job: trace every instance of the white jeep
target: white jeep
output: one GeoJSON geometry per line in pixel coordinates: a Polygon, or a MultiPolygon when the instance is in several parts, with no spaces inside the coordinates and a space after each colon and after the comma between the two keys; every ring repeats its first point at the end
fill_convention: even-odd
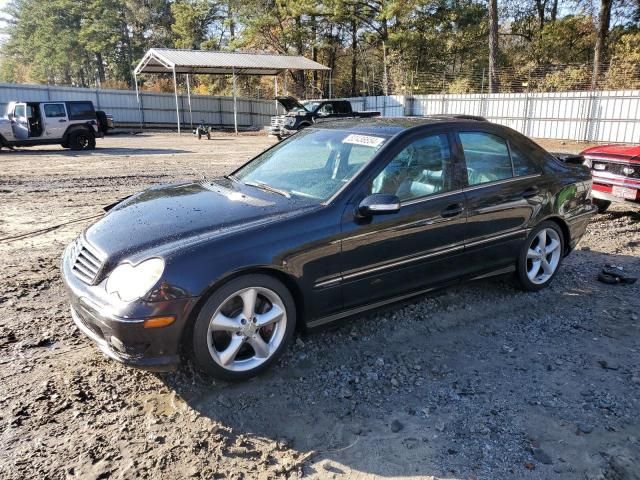
{"type": "Polygon", "coordinates": [[[91,101],[68,101],[64,102],[9,102],[5,116],[0,119],[0,147],[30,146],[48,144],[59,144],[63,147],[75,150],[85,150],[94,149],[96,144],[95,137],[103,137],[106,124],[102,129],[97,114],[91,101]]]}

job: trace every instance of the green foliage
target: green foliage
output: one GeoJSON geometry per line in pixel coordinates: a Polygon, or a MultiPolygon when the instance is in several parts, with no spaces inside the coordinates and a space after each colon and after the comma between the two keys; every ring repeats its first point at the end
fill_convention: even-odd
{"type": "MultiPolygon", "coordinates": [[[[477,92],[486,87],[488,60],[488,17],[486,0],[228,0],[50,0],[11,0],[5,9],[8,22],[0,56],[0,81],[33,82],[74,85],[131,86],[133,68],[149,47],[249,50],[304,55],[332,68],[332,91],[333,95],[446,92],[458,93],[477,92]]],[[[592,62],[596,35],[594,12],[587,0],[499,0],[499,51],[497,80],[502,91],[560,90],[588,85],[590,69],[576,66],[592,62]]],[[[640,43],[636,17],[640,9],[617,1],[624,20],[610,33],[603,83],[608,89],[637,85],[640,43]]],[[[289,72],[279,85],[287,84],[289,92],[302,96],[328,96],[330,76],[326,73],[289,72]]],[[[230,85],[228,78],[198,74],[193,80],[193,91],[211,94],[229,93],[230,85]]],[[[239,82],[241,90],[266,97],[273,94],[272,79],[242,78],[239,82]]],[[[144,77],[143,88],[161,91],[171,88],[171,81],[161,77],[144,77]]]]}

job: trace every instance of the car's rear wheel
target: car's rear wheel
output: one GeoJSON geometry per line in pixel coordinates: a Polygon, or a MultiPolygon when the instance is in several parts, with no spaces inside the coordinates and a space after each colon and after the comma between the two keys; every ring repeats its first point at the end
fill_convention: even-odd
{"type": "Polygon", "coordinates": [[[207,300],[196,319],[193,331],[193,357],[196,364],[203,371],[217,378],[228,380],[243,380],[259,374],[271,365],[285,350],[294,333],[296,318],[295,304],[290,292],[281,282],[269,276],[260,274],[253,274],[234,279],[215,291],[207,300]]]}
{"type": "Polygon", "coordinates": [[[562,260],[564,249],[564,240],[562,231],[555,222],[545,221],[536,227],[528,236],[519,255],[517,267],[517,273],[520,284],[525,290],[536,291],[546,287],[554,278],[562,260]]]}
{"type": "Polygon", "coordinates": [[[611,201],[600,199],[593,199],[592,202],[596,207],[598,213],[604,213],[610,206],[611,205],[611,201]]]}
{"type": "Polygon", "coordinates": [[[72,150],[87,150],[94,149],[96,145],[95,136],[91,133],[83,129],[81,130],[77,130],[72,132],[69,136],[68,144],[72,150]]]}

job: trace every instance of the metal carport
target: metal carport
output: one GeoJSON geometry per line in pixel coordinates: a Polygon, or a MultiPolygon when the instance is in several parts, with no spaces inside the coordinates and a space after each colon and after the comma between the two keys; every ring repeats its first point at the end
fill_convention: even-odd
{"type": "MultiPolygon", "coordinates": [[[[189,76],[195,74],[209,74],[232,75],[233,81],[233,97],[234,127],[236,134],[238,130],[237,119],[237,108],[236,75],[255,75],[274,76],[276,95],[277,93],[277,75],[288,70],[328,70],[331,75],[330,68],[302,56],[295,56],[271,54],[265,54],[178,49],[151,48],[144,56],[134,70],[134,76],[138,108],[141,109],[140,99],[138,87],[138,75],[145,73],[172,73],[175,93],[178,134],[181,130],[180,114],[177,87],[177,74],[183,74],[187,76],[186,81],[191,125],[193,129],[193,121],[191,111],[190,81],[189,76]]],[[[329,97],[331,97],[331,76],[329,84],[329,97]]]]}

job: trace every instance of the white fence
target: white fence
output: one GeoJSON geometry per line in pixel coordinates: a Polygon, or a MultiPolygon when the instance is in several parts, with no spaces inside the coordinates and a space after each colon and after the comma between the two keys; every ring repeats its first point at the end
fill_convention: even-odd
{"type": "MultiPolygon", "coordinates": [[[[380,111],[383,116],[418,116],[438,114],[466,114],[483,116],[494,122],[509,126],[531,137],[584,141],[640,143],[640,90],[615,91],[537,93],[417,95],[412,97],[399,95],[348,98],[356,111],[371,110],[380,111]]],[[[175,95],[163,93],[141,93],[142,113],[138,109],[135,92],[126,90],[106,90],[34,85],[0,84],[0,108],[4,109],[6,103],[13,100],[37,101],[92,100],[97,108],[113,114],[117,123],[126,125],[165,126],[176,125],[175,95]]],[[[202,119],[208,124],[229,127],[233,125],[233,100],[227,97],[192,96],[192,116],[195,124],[202,119]]],[[[238,124],[243,127],[262,127],[269,124],[270,117],[276,113],[275,101],[242,98],[238,100],[238,124]]],[[[182,125],[190,125],[189,105],[186,95],[178,95],[182,125]]]]}
{"type": "Polygon", "coordinates": [[[410,115],[415,116],[442,114],[465,114],[482,116],[493,122],[509,126],[530,137],[599,142],[640,143],[640,90],[627,90],[622,91],[568,92],[542,93],[480,94],[417,95],[412,97],[394,96],[359,97],[350,99],[356,110],[378,110],[384,116],[410,115]]]}
{"type": "MultiPolygon", "coordinates": [[[[138,107],[135,91],[106,89],[94,89],[38,85],[6,84],[0,83],[0,108],[4,111],[7,103],[14,100],[37,101],[92,100],[97,110],[103,110],[113,115],[117,124],[133,126],[142,123],[146,126],[170,126],[176,124],[176,107],[174,94],[164,93],[140,93],[142,112],[138,107]]],[[[191,95],[191,114],[195,125],[204,120],[207,124],[230,127],[234,125],[233,112],[233,100],[229,97],[218,97],[191,95]]],[[[237,102],[238,114],[238,125],[242,127],[262,127],[269,124],[271,116],[275,114],[276,109],[274,100],[265,100],[238,98],[237,102]]],[[[183,126],[190,126],[190,113],[187,95],[178,95],[181,122],[183,126]]]]}

